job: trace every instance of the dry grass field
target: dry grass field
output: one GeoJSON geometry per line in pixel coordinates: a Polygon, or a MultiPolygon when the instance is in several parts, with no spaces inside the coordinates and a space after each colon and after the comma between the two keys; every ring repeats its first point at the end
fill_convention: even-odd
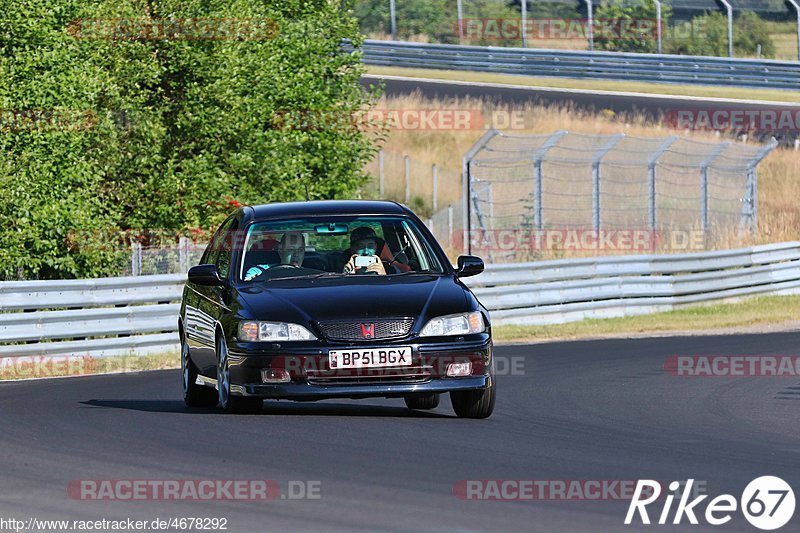
{"type": "MultiPolygon", "coordinates": [[[[432,189],[431,166],[436,163],[439,172],[438,209],[461,198],[461,158],[486,129],[482,128],[465,131],[446,129],[415,131],[397,129],[390,131],[384,145],[385,197],[405,201],[403,155],[410,156],[411,183],[409,205],[424,217],[432,213],[432,189]]],[[[559,130],[580,133],[612,134],[619,133],[639,137],[663,137],[676,134],[702,141],[724,141],[726,136],[707,131],[675,131],[639,116],[619,116],[609,110],[591,114],[568,107],[546,107],[529,105],[519,108],[511,108],[475,99],[436,101],[412,95],[400,98],[386,98],[378,103],[378,108],[392,110],[416,110],[420,109],[453,110],[481,109],[484,117],[524,116],[524,128],[513,133],[547,134],[559,130]]],[[[772,152],[758,167],[758,234],[754,239],[748,235],[736,235],[717,240],[715,247],[726,248],[761,243],[800,240],[800,151],[783,147],[772,152]]],[[[378,186],[376,181],[363,188],[363,197],[378,197],[378,186]]],[[[370,173],[377,177],[377,160],[367,165],[370,173]]],[[[752,146],[759,143],[747,140],[752,146]]]]}

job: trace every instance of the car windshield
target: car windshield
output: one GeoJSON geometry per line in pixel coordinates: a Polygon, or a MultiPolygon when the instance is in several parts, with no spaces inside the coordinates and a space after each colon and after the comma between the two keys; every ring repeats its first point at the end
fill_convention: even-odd
{"type": "Polygon", "coordinates": [[[432,245],[409,218],[397,216],[336,217],[332,216],[252,223],[247,230],[239,272],[242,281],[264,281],[293,278],[329,277],[355,275],[377,276],[399,274],[440,274],[444,271],[432,245]]]}

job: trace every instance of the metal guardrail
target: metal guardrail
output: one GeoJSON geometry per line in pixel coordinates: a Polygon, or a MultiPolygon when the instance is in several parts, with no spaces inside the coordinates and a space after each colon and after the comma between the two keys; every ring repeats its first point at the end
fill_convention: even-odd
{"type": "Polygon", "coordinates": [[[427,68],[557,77],[716,85],[797,90],[800,86],[800,63],[784,61],[634,53],[570,51],[561,50],[430,44],[392,41],[366,40],[361,47],[364,64],[413,68],[427,68]]]}
{"type": "MultiPolygon", "coordinates": [[[[741,249],[691,254],[622,256],[508,264],[489,265],[483,275],[465,280],[490,311],[494,324],[552,324],[584,319],[642,314],[672,309],[683,305],[751,295],[800,293],[800,241],[741,249]]],[[[126,354],[142,354],[177,349],[177,315],[185,274],[83,280],[0,282],[0,357],[77,354],[98,357],[126,354]]]]}
{"type": "Polygon", "coordinates": [[[562,323],[589,318],[604,318],[634,315],[670,310],[684,305],[759,294],[785,294],[800,293],[800,241],[740,249],[692,254],[623,256],[495,265],[473,281],[465,280],[479,299],[491,311],[493,324],[525,324],[538,325],[562,323]]]}
{"type": "Polygon", "coordinates": [[[17,356],[78,354],[98,357],[156,352],[178,349],[176,332],[180,298],[186,278],[185,274],[50,281],[17,281],[0,283],[0,357],[17,356]]]}

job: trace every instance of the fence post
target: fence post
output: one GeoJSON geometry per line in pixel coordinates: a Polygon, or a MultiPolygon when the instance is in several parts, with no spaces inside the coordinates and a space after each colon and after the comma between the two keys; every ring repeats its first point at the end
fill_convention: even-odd
{"type": "Polygon", "coordinates": [[[384,151],[381,149],[378,154],[379,160],[379,196],[382,200],[385,196],[385,186],[384,163],[384,151]]]}
{"type": "Polygon", "coordinates": [[[728,33],[728,57],[732,59],[734,55],[733,52],[733,9],[729,1],[725,0],[720,0],[720,1],[726,9],[727,13],[728,33]]]}
{"type": "Polygon", "coordinates": [[[543,188],[542,184],[543,180],[542,164],[545,156],[548,151],[557,144],[560,139],[568,133],[567,131],[559,130],[549,137],[535,153],[533,157],[534,169],[534,224],[537,230],[542,231],[544,226],[543,207],[543,188]]]}
{"type": "Polygon", "coordinates": [[[588,12],[588,35],[589,51],[594,51],[594,38],[593,23],[594,25],[593,16],[593,7],[592,0],[585,0],[588,12]]]}
{"type": "Polygon", "coordinates": [[[437,165],[433,163],[432,168],[432,190],[433,188],[432,197],[432,208],[433,212],[436,212],[438,207],[438,172],[437,165]]]}
{"type": "Polygon", "coordinates": [[[476,154],[488,144],[493,137],[499,135],[498,131],[493,128],[484,133],[481,137],[470,149],[462,159],[462,201],[463,211],[462,215],[463,221],[463,242],[464,250],[468,255],[471,251],[471,244],[469,239],[469,235],[471,227],[470,196],[470,180],[471,182],[470,169],[471,163],[476,154]]]}
{"type": "Polygon", "coordinates": [[[794,7],[796,14],[797,20],[796,24],[797,38],[798,60],[800,61],[800,3],[796,0],[786,0],[794,7]]]}
{"type": "Polygon", "coordinates": [[[397,36],[396,15],[395,0],[390,0],[390,22],[391,40],[396,42],[397,36]]]}
{"type": "Polygon", "coordinates": [[[653,0],[656,6],[657,28],[657,53],[662,54],[663,47],[662,44],[663,38],[662,15],[662,5],[661,0],[653,0]]]}
{"type": "Polygon", "coordinates": [[[189,268],[188,247],[189,249],[189,240],[186,236],[181,236],[179,240],[179,267],[181,272],[187,272],[189,268]]]}
{"type": "Polygon", "coordinates": [[[404,178],[405,186],[404,203],[408,205],[410,198],[410,158],[406,155],[404,158],[404,178]]]}
{"type": "Polygon", "coordinates": [[[777,140],[773,137],[770,142],[759,151],[748,164],[747,169],[747,177],[748,181],[747,188],[747,198],[745,198],[743,208],[747,207],[747,211],[745,217],[754,236],[757,235],[758,190],[757,189],[757,166],[770,152],[776,148],[778,144],[777,140]]]}
{"type": "Polygon", "coordinates": [[[451,250],[453,247],[454,222],[453,217],[453,207],[451,203],[447,208],[448,220],[448,246],[451,250]]]}
{"type": "Polygon", "coordinates": [[[731,143],[725,142],[717,146],[706,158],[701,164],[700,168],[701,172],[701,196],[700,200],[701,214],[701,227],[705,235],[709,227],[708,206],[709,195],[708,190],[708,169],[714,161],[731,143]]]}
{"type": "Polygon", "coordinates": [[[464,34],[463,21],[463,11],[462,0],[457,0],[457,16],[458,26],[459,44],[462,44],[464,34]]]}
{"type": "Polygon", "coordinates": [[[658,160],[671,145],[678,140],[678,136],[672,136],[664,141],[651,156],[648,161],[648,213],[649,229],[654,231],[656,228],[656,211],[657,207],[656,200],[656,169],[658,160]]]}
{"type": "Polygon", "coordinates": [[[593,228],[596,232],[600,230],[601,217],[600,188],[600,167],[603,157],[626,135],[622,134],[616,134],[611,137],[608,142],[597,151],[592,161],[592,211],[593,228]]]}
{"type": "Polygon", "coordinates": [[[141,275],[142,259],[142,246],[140,242],[136,241],[132,242],[131,266],[132,276],[137,276],[141,275]]]}

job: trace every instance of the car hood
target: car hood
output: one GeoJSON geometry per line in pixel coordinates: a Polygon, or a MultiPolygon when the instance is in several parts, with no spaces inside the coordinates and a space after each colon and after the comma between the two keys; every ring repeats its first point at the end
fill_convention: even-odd
{"type": "Polygon", "coordinates": [[[453,276],[441,275],[413,275],[409,276],[355,276],[306,280],[269,281],[240,288],[238,292],[244,306],[251,311],[254,319],[263,320],[306,323],[331,320],[351,319],[372,319],[386,317],[431,317],[460,312],[467,310],[468,292],[453,276]]]}

